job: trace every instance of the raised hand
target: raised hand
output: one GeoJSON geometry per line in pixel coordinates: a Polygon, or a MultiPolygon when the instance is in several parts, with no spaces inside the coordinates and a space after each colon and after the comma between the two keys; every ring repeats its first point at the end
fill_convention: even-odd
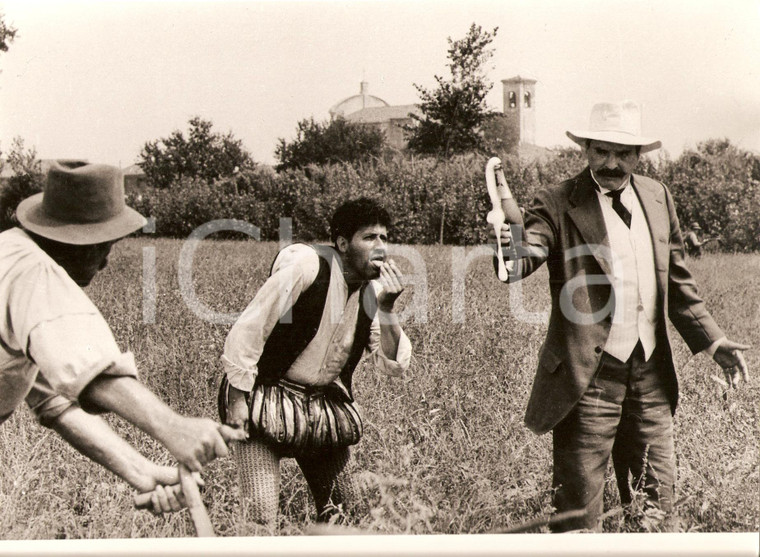
{"type": "Polygon", "coordinates": [[[377,298],[379,309],[386,312],[390,312],[393,308],[395,302],[404,290],[404,288],[401,282],[403,276],[393,260],[389,259],[380,265],[380,275],[378,279],[382,287],[382,289],[377,298]]]}

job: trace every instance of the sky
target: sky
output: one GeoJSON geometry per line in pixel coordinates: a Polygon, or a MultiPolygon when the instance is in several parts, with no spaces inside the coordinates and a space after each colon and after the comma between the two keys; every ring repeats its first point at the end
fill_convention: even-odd
{"type": "Polygon", "coordinates": [[[435,75],[448,77],[447,38],[462,39],[473,22],[487,30],[498,27],[487,77],[494,85],[487,99],[490,108],[503,109],[501,80],[518,75],[536,78],[536,143],[547,147],[572,145],[564,131],[585,128],[594,102],[633,99],[643,106],[643,134],[661,139],[664,151],[673,157],[707,139],[724,137],[743,148],[760,152],[760,0],[376,0],[77,2],[0,1],[0,13],[19,31],[8,52],[0,53],[0,150],[6,153],[17,135],[42,158],[79,158],[126,167],[138,161],[142,144],[184,129],[193,115],[213,121],[214,131],[234,133],[258,162],[274,163],[277,139],[293,140],[300,119],[328,120],[330,106],[359,92],[360,81],[368,81],[370,92],[393,105],[420,102],[415,84],[432,89],[435,75]]]}

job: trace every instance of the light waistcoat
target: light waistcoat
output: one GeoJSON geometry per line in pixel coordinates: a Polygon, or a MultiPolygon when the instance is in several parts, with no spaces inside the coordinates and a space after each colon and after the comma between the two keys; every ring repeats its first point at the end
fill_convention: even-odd
{"type": "Polygon", "coordinates": [[[597,192],[599,196],[610,245],[613,288],[615,303],[609,336],[604,348],[607,353],[624,362],[628,360],[638,341],[641,341],[647,361],[653,352],[656,345],[656,302],[657,290],[651,234],[643,210],[633,189],[629,184],[621,197],[621,201],[631,213],[632,217],[630,230],[625,224],[612,207],[612,200],[601,192],[597,192]]]}

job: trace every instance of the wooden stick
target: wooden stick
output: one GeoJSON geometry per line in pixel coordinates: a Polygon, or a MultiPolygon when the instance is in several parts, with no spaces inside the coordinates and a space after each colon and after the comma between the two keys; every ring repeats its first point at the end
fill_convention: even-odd
{"type": "Polygon", "coordinates": [[[512,527],[494,530],[488,533],[519,533],[526,532],[544,526],[549,526],[563,522],[569,519],[580,518],[586,515],[587,511],[584,509],[576,509],[553,515],[548,518],[544,517],[528,521],[512,527]]]}
{"type": "MultiPolygon", "coordinates": [[[[181,486],[184,496],[186,505],[190,514],[196,533],[197,537],[215,537],[215,533],[206,509],[201,499],[197,484],[190,471],[183,465],[179,465],[178,468],[181,486]]],[[[138,494],[134,498],[135,507],[139,509],[151,507],[151,498],[152,492],[138,494]]]]}
{"type": "Polygon", "coordinates": [[[183,465],[179,464],[179,471],[180,481],[190,515],[195,528],[197,537],[215,537],[215,533],[206,509],[201,499],[197,484],[192,476],[190,470],[183,465]]]}

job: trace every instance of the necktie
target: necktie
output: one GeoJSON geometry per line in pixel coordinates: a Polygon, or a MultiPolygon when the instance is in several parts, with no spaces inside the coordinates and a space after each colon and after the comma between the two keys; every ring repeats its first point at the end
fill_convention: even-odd
{"type": "Polygon", "coordinates": [[[612,199],[612,206],[615,211],[621,218],[629,229],[631,225],[631,214],[623,204],[621,201],[621,196],[625,188],[620,188],[620,189],[609,192],[605,194],[612,199]]]}

